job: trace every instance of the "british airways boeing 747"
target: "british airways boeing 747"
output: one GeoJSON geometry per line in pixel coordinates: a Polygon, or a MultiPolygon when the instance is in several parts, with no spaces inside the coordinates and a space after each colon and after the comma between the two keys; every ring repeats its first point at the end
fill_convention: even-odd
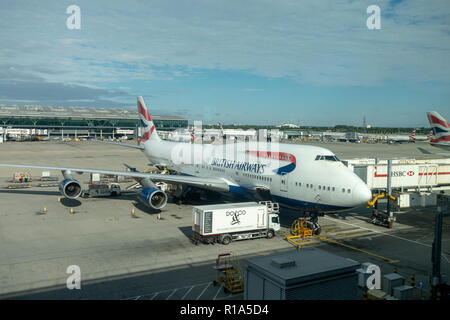
{"type": "Polygon", "coordinates": [[[320,147],[301,145],[261,142],[247,142],[218,145],[196,144],[161,140],[143,99],[140,95],[137,100],[140,123],[143,132],[137,145],[118,143],[123,146],[140,149],[151,162],[180,173],[175,175],[150,174],[135,171],[122,171],[46,166],[39,166],[24,164],[0,164],[4,167],[19,167],[52,170],[61,170],[64,178],[60,185],[60,193],[67,198],[78,198],[83,190],[80,183],[73,177],[73,173],[98,173],[112,175],[130,176],[140,183],[142,187],[138,194],[138,199],[151,208],[162,209],[167,203],[168,195],[156,186],[155,182],[164,182],[180,186],[181,191],[184,187],[194,187],[207,190],[244,194],[262,190],[269,191],[272,199],[287,207],[310,213],[310,223],[317,234],[321,231],[317,221],[317,215],[326,212],[338,212],[362,205],[371,199],[371,191],[363,181],[343,164],[331,151],[320,147]]]}

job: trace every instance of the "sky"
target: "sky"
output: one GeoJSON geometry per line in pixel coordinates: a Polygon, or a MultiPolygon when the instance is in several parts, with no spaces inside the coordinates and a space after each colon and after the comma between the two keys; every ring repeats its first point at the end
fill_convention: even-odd
{"type": "Polygon", "coordinates": [[[103,107],[108,108],[135,108],[137,95],[143,95],[152,114],[177,115],[206,123],[275,124],[290,122],[306,126],[331,126],[342,124],[362,126],[364,116],[371,126],[428,127],[425,111],[435,110],[450,120],[450,2],[446,0],[369,0],[270,0],[213,0],[109,1],[61,0],[47,1],[1,0],[0,5],[0,104],[103,107]],[[80,7],[80,29],[68,29],[66,21],[72,15],[65,12],[71,4],[80,7]],[[379,5],[381,29],[368,29],[366,21],[373,14],[366,11],[369,5],[379,5]]]}

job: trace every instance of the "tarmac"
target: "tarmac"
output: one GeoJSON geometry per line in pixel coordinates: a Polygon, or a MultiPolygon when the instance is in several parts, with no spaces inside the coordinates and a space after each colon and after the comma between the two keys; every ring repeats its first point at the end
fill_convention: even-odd
{"type": "MultiPolygon", "coordinates": [[[[170,202],[160,213],[153,212],[138,202],[134,191],[127,191],[117,198],[94,198],[70,200],[61,197],[57,187],[36,187],[10,190],[6,188],[14,172],[14,168],[0,168],[0,299],[128,299],[151,300],[201,300],[242,299],[242,294],[232,295],[213,285],[216,275],[213,265],[219,253],[231,252],[241,258],[241,266],[245,269],[245,257],[298,249],[281,234],[272,239],[259,239],[234,242],[229,245],[195,245],[190,241],[192,212],[192,205],[215,201],[203,199],[193,203],[178,205],[170,202]],[[79,266],[81,273],[81,289],[67,289],[66,282],[71,274],[67,272],[68,266],[79,266]]],[[[395,267],[407,280],[413,272],[417,282],[424,282],[424,296],[428,295],[435,208],[413,209],[396,214],[397,220],[392,230],[368,223],[371,210],[364,208],[357,208],[348,212],[320,217],[319,221],[323,228],[322,239],[315,238],[299,244],[303,246],[316,246],[333,253],[361,262],[370,262],[379,265],[383,274],[391,273],[395,267]]],[[[93,142],[9,142],[0,144],[0,163],[8,163],[63,166],[123,170],[123,162],[142,170],[147,167],[146,157],[138,150],[93,142]]],[[[369,157],[382,159],[405,157],[412,158],[431,157],[420,152],[418,146],[431,152],[436,150],[425,143],[390,145],[382,144],[314,143],[332,150],[342,159],[369,157]]],[[[444,218],[442,249],[442,273],[450,274],[450,221],[444,218]]],[[[283,231],[287,234],[290,225],[299,213],[289,210],[282,210],[280,215],[283,231]]],[[[36,182],[43,170],[28,170],[36,182]]],[[[85,174],[76,178],[85,185],[90,177],[85,174]]],[[[61,176],[60,172],[52,171],[53,176],[61,176]]],[[[121,184],[123,190],[130,182],[121,184]]],[[[230,201],[225,198],[218,201],[230,201]]]]}

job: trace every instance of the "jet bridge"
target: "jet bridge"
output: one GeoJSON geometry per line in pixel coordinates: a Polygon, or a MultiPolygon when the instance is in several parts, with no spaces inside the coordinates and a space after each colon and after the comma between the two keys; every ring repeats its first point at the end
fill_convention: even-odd
{"type": "MultiPolygon", "coordinates": [[[[450,189],[450,159],[392,159],[391,182],[391,187],[402,192],[407,191],[428,191],[450,189]]],[[[343,161],[346,165],[366,183],[371,190],[385,190],[387,187],[388,167],[387,160],[369,159],[352,159],[343,161]]]]}
{"type": "Polygon", "coordinates": [[[414,207],[422,207],[435,206],[437,201],[437,193],[450,189],[450,159],[396,159],[390,160],[368,159],[353,159],[343,161],[345,165],[363,180],[373,192],[373,200],[368,202],[368,207],[373,207],[371,222],[378,225],[382,225],[391,228],[395,219],[392,209],[393,205],[400,209],[414,207]],[[378,200],[382,198],[386,198],[386,210],[381,210],[378,206],[378,200]]]}

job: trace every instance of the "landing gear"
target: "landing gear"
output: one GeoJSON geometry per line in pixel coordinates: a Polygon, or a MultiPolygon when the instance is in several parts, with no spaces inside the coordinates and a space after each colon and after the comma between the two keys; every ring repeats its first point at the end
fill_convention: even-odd
{"type": "Polygon", "coordinates": [[[318,222],[318,214],[316,213],[310,213],[309,221],[307,221],[307,227],[312,230],[314,235],[319,235],[321,232],[321,227],[318,222]]]}

